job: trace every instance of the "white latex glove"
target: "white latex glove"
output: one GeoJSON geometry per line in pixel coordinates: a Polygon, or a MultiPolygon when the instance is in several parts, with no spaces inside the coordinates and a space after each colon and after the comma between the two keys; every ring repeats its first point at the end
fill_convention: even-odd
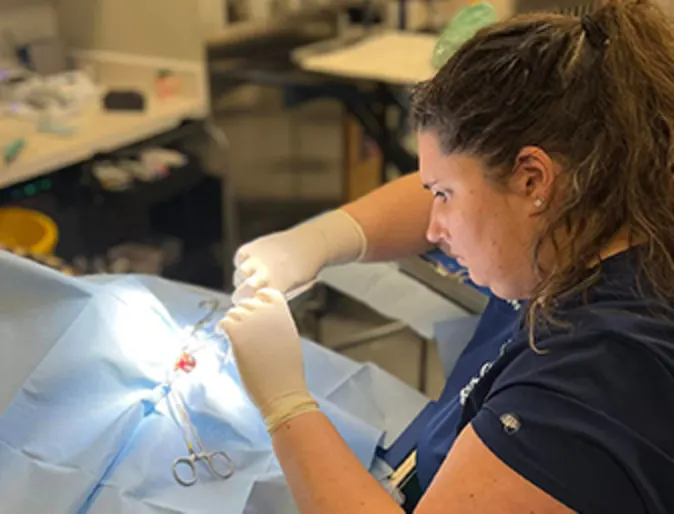
{"type": "Polygon", "coordinates": [[[242,300],[239,305],[231,309],[220,324],[229,337],[238,370],[247,393],[252,401],[259,409],[265,421],[268,431],[272,433],[285,422],[300,414],[317,410],[317,403],[310,395],[306,385],[300,338],[293,319],[283,294],[275,290],[262,289],[252,298],[242,300]]]}
{"type": "Polygon", "coordinates": [[[366,240],[362,228],[349,214],[342,210],[338,209],[285,231],[262,237],[242,246],[235,255],[235,265],[233,302],[237,303],[246,298],[250,298],[261,288],[273,288],[285,294],[304,286],[313,281],[325,266],[343,264],[360,259],[365,252],[366,240]]]}

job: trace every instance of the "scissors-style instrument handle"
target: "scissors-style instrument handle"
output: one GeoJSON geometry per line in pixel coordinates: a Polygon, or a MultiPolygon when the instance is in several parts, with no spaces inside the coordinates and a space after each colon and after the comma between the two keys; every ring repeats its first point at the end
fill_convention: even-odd
{"type": "Polygon", "coordinates": [[[173,475],[175,480],[181,485],[187,487],[191,486],[195,484],[198,478],[198,473],[196,465],[196,460],[193,455],[189,457],[182,457],[175,460],[173,464],[173,475]],[[191,476],[187,479],[183,478],[178,472],[178,466],[186,467],[190,470],[191,476]]]}
{"type": "Polygon", "coordinates": [[[223,479],[229,478],[234,473],[234,464],[228,455],[223,451],[215,451],[217,452],[212,452],[205,455],[205,459],[211,472],[217,477],[223,479]]]}

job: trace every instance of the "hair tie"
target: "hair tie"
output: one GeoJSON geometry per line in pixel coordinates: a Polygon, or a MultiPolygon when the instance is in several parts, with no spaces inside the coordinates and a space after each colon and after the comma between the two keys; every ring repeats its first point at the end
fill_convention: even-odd
{"type": "Polygon", "coordinates": [[[581,26],[585,34],[590,45],[595,48],[601,50],[609,44],[610,40],[608,35],[601,26],[588,15],[584,15],[581,19],[581,26]]]}

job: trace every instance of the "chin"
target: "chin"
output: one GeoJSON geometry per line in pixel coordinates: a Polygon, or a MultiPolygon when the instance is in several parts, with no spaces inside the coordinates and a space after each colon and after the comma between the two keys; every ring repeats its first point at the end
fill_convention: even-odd
{"type": "Polygon", "coordinates": [[[508,287],[506,284],[490,282],[483,276],[476,274],[469,269],[469,276],[471,281],[478,286],[487,288],[497,297],[504,300],[515,300],[519,299],[512,287],[508,287]]]}
{"type": "Polygon", "coordinates": [[[474,273],[474,271],[467,267],[468,275],[472,283],[480,287],[489,287],[487,280],[486,280],[478,274],[474,273]]]}

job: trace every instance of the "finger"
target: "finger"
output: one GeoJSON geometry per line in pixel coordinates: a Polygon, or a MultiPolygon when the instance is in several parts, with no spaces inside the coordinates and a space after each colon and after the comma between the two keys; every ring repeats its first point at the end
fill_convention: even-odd
{"type": "Polygon", "coordinates": [[[237,268],[234,273],[233,278],[233,283],[234,287],[238,287],[249,278],[249,275],[248,275],[241,270],[242,269],[237,268]]]}
{"type": "Polygon", "coordinates": [[[232,318],[229,314],[219,322],[217,326],[220,331],[230,342],[234,341],[236,330],[240,323],[241,322],[233,317],[232,318]]]}
{"type": "Polygon", "coordinates": [[[235,291],[232,296],[232,300],[234,304],[238,304],[243,300],[247,298],[253,298],[258,290],[267,283],[267,279],[266,272],[261,270],[259,273],[257,273],[242,283],[235,291]]]}
{"type": "Polygon", "coordinates": [[[218,322],[216,325],[216,330],[220,336],[225,336],[229,337],[229,330],[231,326],[236,324],[240,321],[231,316],[231,312],[235,307],[230,308],[218,322]]]}
{"type": "Polygon", "coordinates": [[[244,263],[236,272],[235,277],[242,279],[240,284],[247,282],[252,287],[259,288],[263,286],[268,280],[269,273],[267,268],[260,263],[257,259],[251,258],[244,263]]]}
{"type": "Polygon", "coordinates": [[[249,247],[248,245],[243,245],[245,246],[240,247],[235,254],[234,259],[234,264],[237,268],[243,264],[250,256],[249,247]]]}
{"type": "Polygon", "coordinates": [[[259,308],[262,305],[260,301],[257,297],[252,298],[246,298],[241,301],[235,306],[248,312],[252,312],[259,308]]]}
{"type": "Polygon", "coordinates": [[[275,289],[269,288],[264,288],[257,291],[255,297],[266,303],[286,303],[284,294],[279,291],[275,289]]]}
{"type": "Polygon", "coordinates": [[[239,272],[246,277],[249,277],[255,273],[261,264],[259,260],[251,257],[243,261],[238,267],[239,272]]]}
{"type": "Polygon", "coordinates": [[[231,298],[233,304],[238,305],[239,303],[247,298],[253,297],[256,291],[248,286],[249,285],[245,282],[237,287],[233,293],[231,298]]]}
{"type": "Polygon", "coordinates": [[[259,289],[265,286],[269,283],[269,275],[267,269],[259,269],[246,280],[250,288],[259,289]]]}
{"type": "Polygon", "coordinates": [[[226,316],[222,322],[225,326],[230,326],[232,321],[235,322],[241,322],[245,320],[249,312],[247,309],[239,307],[240,306],[235,306],[228,311],[226,316]]]}

